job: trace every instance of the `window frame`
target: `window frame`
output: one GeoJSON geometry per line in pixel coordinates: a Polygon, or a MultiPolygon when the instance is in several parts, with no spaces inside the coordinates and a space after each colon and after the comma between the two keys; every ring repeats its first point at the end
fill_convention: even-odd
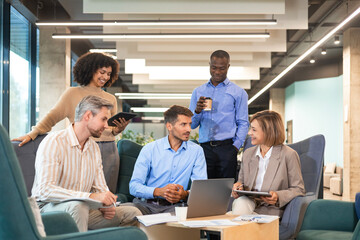
{"type": "Polygon", "coordinates": [[[2,35],[0,35],[2,44],[0,46],[1,50],[0,53],[2,53],[0,57],[2,67],[0,67],[0,77],[2,105],[1,108],[1,117],[0,122],[9,133],[10,103],[10,35],[11,27],[10,22],[11,6],[22,15],[28,21],[30,26],[29,33],[29,54],[30,66],[29,70],[30,74],[29,79],[29,116],[30,128],[26,130],[30,131],[31,126],[36,125],[36,79],[37,75],[36,71],[37,65],[37,57],[38,51],[37,47],[38,33],[38,28],[35,23],[37,18],[29,12],[18,0],[13,0],[9,2],[4,0],[0,0],[0,7],[2,18],[0,30],[2,31],[2,35]]]}

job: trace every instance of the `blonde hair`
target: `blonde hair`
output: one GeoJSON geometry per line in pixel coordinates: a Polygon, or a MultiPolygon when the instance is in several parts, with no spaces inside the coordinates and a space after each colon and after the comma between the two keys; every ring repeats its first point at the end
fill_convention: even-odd
{"type": "Polygon", "coordinates": [[[257,120],[261,128],[264,133],[265,138],[265,142],[264,144],[268,146],[274,146],[282,144],[285,140],[285,131],[283,122],[281,117],[279,113],[278,113],[274,111],[267,110],[259,112],[258,112],[251,117],[250,122],[250,123],[255,120],[257,120]]]}

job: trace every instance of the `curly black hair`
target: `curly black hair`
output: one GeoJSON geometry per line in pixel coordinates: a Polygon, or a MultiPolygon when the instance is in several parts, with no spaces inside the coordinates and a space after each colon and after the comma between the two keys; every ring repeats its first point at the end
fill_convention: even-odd
{"type": "Polygon", "coordinates": [[[120,67],[118,62],[111,57],[102,53],[93,53],[89,52],[84,54],[78,59],[73,68],[74,81],[81,85],[85,86],[89,84],[93,77],[94,73],[96,73],[98,69],[105,67],[111,67],[112,71],[109,79],[103,87],[109,87],[117,80],[118,76],[119,69],[120,67]]]}

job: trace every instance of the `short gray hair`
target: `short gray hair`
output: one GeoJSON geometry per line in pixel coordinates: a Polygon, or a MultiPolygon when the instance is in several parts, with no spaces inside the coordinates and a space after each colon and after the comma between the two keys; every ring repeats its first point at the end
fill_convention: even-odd
{"type": "Polygon", "coordinates": [[[94,116],[98,114],[100,112],[101,108],[105,107],[109,110],[111,110],[114,106],[109,101],[99,97],[92,95],[90,95],[85,97],[80,101],[75,110],[75,117],[74,122],[78,122],[82,120],[83,116],[87,111],[91,111],[91,112],[94,116]]]}

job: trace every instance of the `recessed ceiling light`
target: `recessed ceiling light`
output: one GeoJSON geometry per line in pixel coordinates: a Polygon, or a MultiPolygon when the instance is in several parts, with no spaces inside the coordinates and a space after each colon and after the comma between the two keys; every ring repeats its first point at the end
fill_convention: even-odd
{"type": "Polygon", "coordinates": [[[89,51],[91,52],[100,53],[117,53],[117,49],[90,49],[89,51]]]}
{"type": "Polygon", "coordinates": [[[130,20],[96,21],[82,21],[60,22],[37,22],[36,25],[39,26],[235,26],[258,25],[276,25],[278,20],[272,19],[244,19],[242,20],[130,20]]]}
{"type": "Polygon", "coordinates": [[[131,110],[134,112],[164,112],[169,109],[167,108],[163,108],[147,107],[131,107],[131,110]]]}
{"type": "Polygon", "coordinates": [[[191,94],[181,94],[163,93],[115,93],[116,96],[120,99],[186,99],[191,99],[191,94]]]}
{"type": "Polygon", "coordinates": [[[312,64],[315,63],[315,59],[312,57],[311,57],[309,62],[312,64]]]}
{"type": "Polygon", "coordinates": [[[51,38],[58,39],[228,39],[251,38],[269,38],[271,34],[267,33],[197,33],[199,34],[193,33],[145,33],[133,34],[127,33],[129,34],[53,34],[51,38]]]}

